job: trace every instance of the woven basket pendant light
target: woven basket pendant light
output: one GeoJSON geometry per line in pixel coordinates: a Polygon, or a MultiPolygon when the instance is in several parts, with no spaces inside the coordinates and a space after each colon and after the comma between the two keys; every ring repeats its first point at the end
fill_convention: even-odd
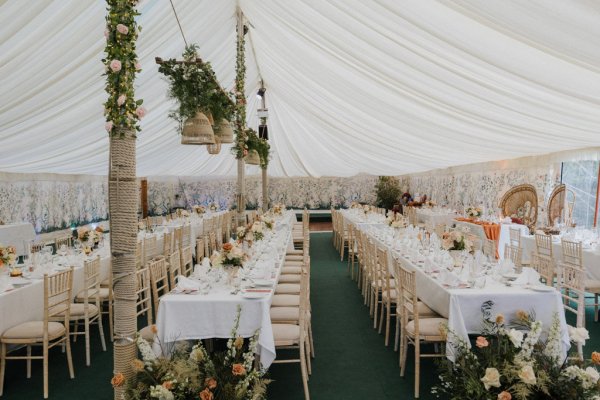
{"type": "Polygon", "coordinates": [[[248,154],[244,159],[246,164],[253,165],[260,165],[260,157],[257,151],[253,149],[249,150],[248,154]]]}
{"type": "Polygon", "coordinates": [[[234,132],[231,123],[226,119],[222,119],[218,130],[215,134],[220,138],[221,143],[225,144],[229,144],[234,142],[234,132]]]}
{"type": "Polygon", "coordinates": [[[221,150],[221,141],[219,137],[220,136],[215,136],[215,144],[211,144],[207,145],[207,150],[209,154],[214,155],[219,154],[221,150]]]}
{"type": "Polygon", "coordinates": [[[184,122],[184,126],[182,131],[181,144],[192,145],[202,145],[215,144],[215,136],[212,127],[208,118],[204,113],[198,111],[193,118],[189,118],[184,122]]]}

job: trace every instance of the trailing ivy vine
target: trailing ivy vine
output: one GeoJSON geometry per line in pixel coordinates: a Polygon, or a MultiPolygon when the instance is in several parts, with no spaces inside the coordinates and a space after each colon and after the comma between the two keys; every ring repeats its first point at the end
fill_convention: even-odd
{"type": "Polygon", "coordinates": [[[144,117],[147,111],[142,105],[143,99],[135,100],[134,83],[136,73],[142,70],[136,54],[136,41],[141,28],[137,23],[135,19],[139,14],[136,9],[137,0],[107,0],[106,28],[104,33],[106,40],[105,52],[107,56],[102,61],[105,65],[105,74],[107,78],[105,89],[108,94],[108,98],[104,105],[106,122],[105,127],[109,135],[113,136],[124,129],[140,131],[139,120],[144,117]]]}

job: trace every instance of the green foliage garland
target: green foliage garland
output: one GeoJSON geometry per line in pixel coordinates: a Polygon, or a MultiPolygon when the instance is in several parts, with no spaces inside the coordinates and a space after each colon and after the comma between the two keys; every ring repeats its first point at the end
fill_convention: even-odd
{"type": "Polygon", "coordinates": [[[244,157],[248,150],[246,143],[246,133],[244,128],[246,124],[246,114],[245,77],[246,70],[245,61],[245,42],[244,35],[238,35],[236,50],[236,75],[235,86],[236,108],[236,119],[235,123],[236,143],[232,150],[237,160],[244,157]]]}
{"type": "Polygon", "coordinates": [[[107,80],[105,89],[109,96],[104,104],[106,123],[105,127],[110,136],[122,131],[115,128],[134,129],[140,132],[139,120],[145,116],[146,110],[142,107],[143,99],[135,100],[134,86],[135,74],[141,70],[136,53],[136,41],[141,28],[137,24],[134,18],[140,14],[136,9],[137,0],[107,0],[106,28],[105,32],[106,44],[105,50],[106,56],[102,61],[105,65],[107,80]]]}
{"type": "Polygon", "coordinates": [[[194,117],[198,110],[206,114],[211,114],[215,122],[214,130],[218,130],[220,121],[224,118],[231,121],[235,110],[232,101],[220,86],[210,63],[200,61],[197,53],[198,45],[193,44],[186,47],[183,53],[183,63],[170,59],[162,63],[159,68],[159,72],[165,75],[169,81],[169,97],[176,100],[179,104],[178,108],[170,112],[169,116],[178,122],[178,131],[181,133],[185,119],[194,117]]]}

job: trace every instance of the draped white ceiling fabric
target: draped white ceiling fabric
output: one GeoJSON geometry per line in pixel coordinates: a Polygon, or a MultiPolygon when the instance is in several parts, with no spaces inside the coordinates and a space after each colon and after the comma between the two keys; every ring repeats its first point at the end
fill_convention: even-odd
{"type": "MultiPolygon", "coordinates": [[[[397,175],[471,163],[505,159],[600,145],[600,2],[593,0],[421,0],[417,1],[317,0],[293,1],[261,0],[173,0],[188,42],[198,43],[201,57],[211,62],[223,87],[231,90],[235,79],[235,10],[238,3],[251,26],[247,44],[247,69],[248,125],[256,128],[257,90],[260,86],[259,70],[267,89],[270,141],[274,152],[268,173],[273,176],[352,176],[360,173],[397,175]]],[[[105,100],[103,66],[105,4],[98,0],[0,0],[0,172],[102,174],[107,173],[108,141],[104,126],[102,104],[105,100]]],[[[137,80],[137,92],[148,110],[138,142],[138,176],[234,176],[237,166],[227,147],[213,157],[201,146],[181,146],[174,122],[166,116],[175,105],[166,97],[167,85],[157,70],[154,57],[178,57],[185,46],[168,0],[143,0],[139,3],[141,31],[138,49],[143,69],[137,80]]],[[[257,167],[248,167],[248,173],[258,173],[257,167]]]]}

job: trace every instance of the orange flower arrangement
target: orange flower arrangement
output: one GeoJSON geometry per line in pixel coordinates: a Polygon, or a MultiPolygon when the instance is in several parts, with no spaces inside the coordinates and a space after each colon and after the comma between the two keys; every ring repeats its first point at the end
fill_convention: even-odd
{"type": "Polygon", "coordinates": [[[119,387],[123,385],[125,381],[125,378],[123,374],[121,373],[116,373],[111,380],[111,383],[113,387],[119,387]]]}
{"type": "Polygon", "coordinates": [[[497,399],[500,400],[510,400],[512,399],[512,395],[507,391],[501,391],[503,392],[499,393],[497,399]]]}
{"type": "Polygon", "coordinates": [[[476,340],[476,346],[479,348],[483,348],[489,346],[489,342],[488,341],[485,337],[481,336],[478,336],[476,340]]]}
{"type": "Polygon", "coordinates": [[[594,365],[600,365],[600,353],[598,352],[592,352],[591,359],[594,365]]]}
{"type": "Polygon", "coordinates": [[[206,378],[205,381],[205,385],[208,389],[213,390],[217,387],[217,382],[214,378],[210,377],[212,378],[206,378]]]}
{"type": "Polygon", "coordinates": [[[213,400],[213,393],[207,388],[200,392],[199,396],[200,400],[213,400]]]}
{"type": "Polygon", "coordinates": [[[171,381],[164,381],[162,384],[162,385],[165,389],[170,390],[173,388],[173,382],[171,381]]]}
{"type": "Polygon", "coordinates": [[[145,365],[144,366],[144,362],[138,359],[134,359],[132,362],[132,367],[134,370],[134,371],[138,372],[143,370],[145,365]]]}

